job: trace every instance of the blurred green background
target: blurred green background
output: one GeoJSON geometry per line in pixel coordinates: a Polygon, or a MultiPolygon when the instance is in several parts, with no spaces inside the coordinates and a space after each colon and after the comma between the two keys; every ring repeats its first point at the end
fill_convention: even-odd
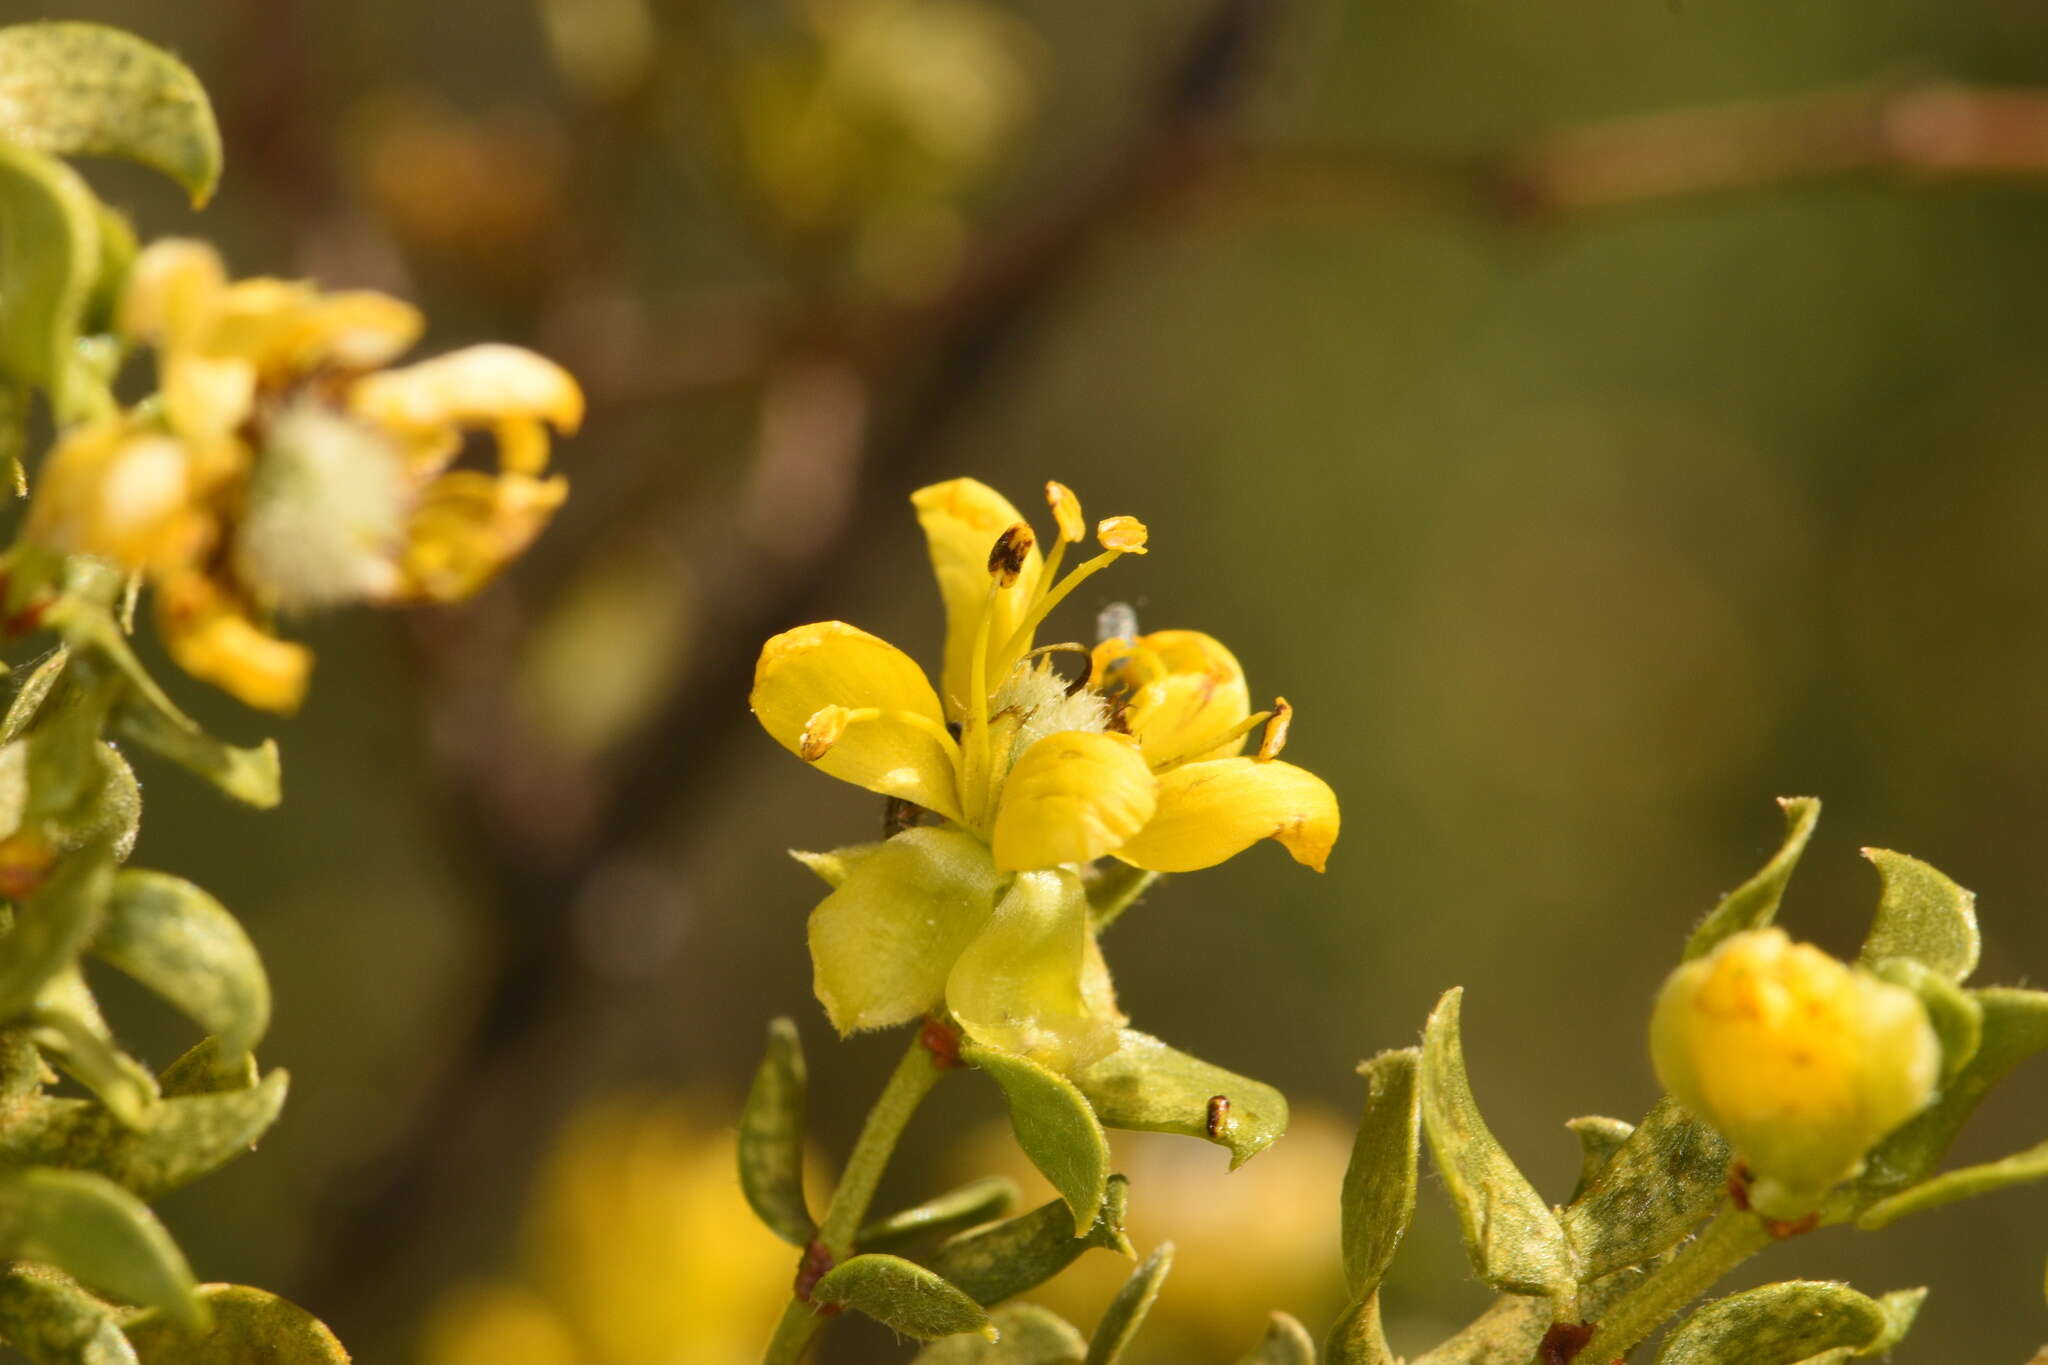
{"type": "MultiPolygon", "coordinates": [[[[578,492],[529,564],[462,614],[310,622],[321,661],[306,711],[282,725],[289,801],[265,816],[150,769],[142,859],[204,883],[243,917],[272,970],[279,1005],[265,1060],[293,1070],[293,1099],[260,1153],[164,1204],[201,1277],[273,1286],[330,1319],[363,1361],[414,1359],[424,1315],[449,1286],[516,1270],[529,1177],[570,1106],[621,1090],[679,1094],[704,1135],[728,1124],[770,1014],[794,1013],[810,1046],[821,1161],[843,1150],[896,1042],[835,1043],[810,997],[801,925],[818,887],[782,851],[872,837],[875,802],[806,772],[754,728],[742,700],[753,657],[722,626],[779,601],[799,620],[841,616],[934,658],[940,621],[903,490],[930,477],[976,474],[1032,510],[1048,477],[1153,527],[1153,553],[1088,584],[1068,634],[1119,595],[1150,625],[1210,630],[1298,709],[1290,755],[1337,787],[1346,833],[1322,879],[1265,846],[1212,873],[1169,880],[1108,941],[1124,1005],[1143,1027],[1347,1120],[1359,1057],[1412,1040],[1438,991],[1462,982],[1473,1080],[1497,1133],[1554,1198],[1577,1169],[1570,1116],[1639,1113],[1655,1096],[1641,1036],[1648,1003],[1689,923],[1776,847],[1778,794],[1820,794],[1827,813],[1784,912],[1795,933],[1849,951],[1876,896],[1862,844],[1922,855],[1980,894],[1987,982],[2048,976],[2040,832],[2048,826],[2048,175],[1786,174],[1756,188],[1549,214],[1482,192],[1481,161],[1569,126],[1678,109],[1713,134],[1720,106],[1947,81],[2048,88],[2048,12],[2015,0],[1597,0],[1240,4],[1241,31],[1203,59],[1246,67],[1193,121],[1206,156],[1147,134],[1201,10],[1165,1],[1013,4],[867,36],[873,80],[840,108],[803,94],[850,7],[719,0],[44,1],[36,14],[116,22],[181,52],[215,93],[228,143],[226,187],[200,218],[140,174],[94,174],[149,234],[209,234],[242,273],[304,274],[416,296],[438,348],[495,335],[563,358],[591,390],[592,419],[562,456],[578,492]],[[622,754],[641,754],[642,837],[608,853],[541,931],[501,893],[552,858],[622,754]],[[1050,231],[1068,246],[1006,293],[973,287],[978,262],[1012,263],[1050,231]],[[647,752],[634,727],[679,684],[696,707],[647,752]],[[501,1011],[541,1016],[514,1050],[488,1048],[501,1011]]],[[[1834,1232],[1763,1257],[1757,1272],[1935,1289],[1901,1361],[2022,1361],[2047,1339],[2048,1189],[1932,1214],[1877,1237],[1834,1232]]],[[[1262,1243],[1185,1234],[1155,1359],[1233,1360],[1261,1330],[1259,1304],[1213,1327],[1202,1316],[1262,1243]]],[[[1397,1349],[1480,1304],[1443,1204],[1431,1193],[1388,1292],[1397,1349]]],[[[1138,1207],[1190,1218],[1226,1199],[1222,1153],[1121,1143],[1138,1207]]],[[[1330,1238],[1342,1133],[1275,1149],[1278,1241],[1330,1238]]],[[[994,1113],[991,1086],[943,1091],[888,1187],[909,1199],[962,1172],[946,1141],[994,1113]]],[[[2038,1064],[1993,1101],[1958,1152],[1981,1160],[2048,1135],[2038,1064]]],[[[122,1020],[130,1047],[161,1065],[187,1040],[137,999],[122,1020]]],[[[843,1331],[826,1361],[903,1359],[885,1339],[843,1331]]],[[[1314,1255],[1271,1305],[1323,1313],[1314,1255]]],[[[1727,152],[1796,161],[1806,123],[1727,152]]],[[[707,1281],[658,1287],[704,1314],[727,1311],[707,1281]]],[[[254,723],[219,706],[203,718],[240,738],[254,723]]]]}

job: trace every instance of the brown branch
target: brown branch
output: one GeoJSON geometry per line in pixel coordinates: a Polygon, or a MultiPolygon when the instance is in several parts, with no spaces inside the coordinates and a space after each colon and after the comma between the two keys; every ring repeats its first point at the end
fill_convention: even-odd
{"type": "MultiPolygon", "coordinates": [[[[853,526],[888,513],[940,463],[957,422],[1022,353],[1083,268],[1093,246],[1136,209],[1179,187],[1206,166],[1215,132],[1232,111],[1279,8],[1279,0],[1219,0],[1194,26],[1166,73],[1149,114],[1112,159],[1052,216],[973,265],[933,305],[887,318],[848,347],[871,382],[896,369],[916,369],[916,379],[855,450],[861,474],[828,532],[793,557],[788,541],[759,524],[718,557],[721,578],[699,595],[713,615],[692,623],[692,668],[610,770],[593,774],[559,762],[514,727],[494,669],[463,662],[497,654],[446,636],[451,622],[441,617],[427,629],[449,680],[435,718],[455,770],[451,790],[460,845],[472,852],[504,944],[482,1007],[406,1130],[368,1179],[349,1183],[299,1295],[343,1328],[404,1269],[393,1249],[407,1245],[445,1204],[483,1133],[543,1130],[568,1096],[566,1067],[543,1064],[579,1010],[583,989],[572,939],[574,910],[619,862],[632,858],[681,807],[708,799],[719,776],[721,750],[744,726],[747,666],[762,639],[803,618],[851,544],[853,526]]],[[[469,638],[506,628],[485,616],[458,627],[469,638]]]]}

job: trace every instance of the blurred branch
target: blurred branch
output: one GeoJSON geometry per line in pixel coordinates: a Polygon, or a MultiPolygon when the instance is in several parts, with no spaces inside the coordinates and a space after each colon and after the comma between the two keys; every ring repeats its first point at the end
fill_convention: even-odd
{"type": "MultiPolygon", "coordinates": [[[[817,538],[798,543],[771,519],[748,519],[708,563],[701,600],[712,614],[690,623],[692,666],[607,770],[584,772],[518,729],[504,690],[504,648],[517,609],[422,616],[418,633],[440,685],[434,713],[461,847],[473,853],[503,944],[481,1008],[403,1133],[376,1169],[345,1189],[301,1296],[343,1326],[406,1270],[396,1254],[452,1195],[483,1134],[545,1129],[576,1082],[558,1041],[583,1004],[583,978],[573,937],[576,908],[686,807],[710,801],[723,778],[718,754],[745,726],[746,669],[761,641],[807,615],[866,520],[891,513],[940,461],[957,421],[1019,357],[1102,238],[1137,209],[1181,187],[1204,167],[1281,7],[1278,0],[1220,0],[1193,24],[1146,115],[1101,169],[1082,181],[1052,215],[973,262],[932,302],[826,338],[840,354],[820,360],[815,330],[790,347],[759,350],[769,380],[793,370],[817,392],[846,396],[845,375],[875,381],[904,371],[908,385],[871,425],[861,388],[833,423],[798,433],[816,457],[840,462],[844,496],[817,538]]],[[[679,372],[685,385],[728,371],[691,362],[679,372]]]]}
{"type": "Polygon", "coordinates": [[[2048,176],[2048,92],[1941,83],[1915,87],[1871,87],[1622,118],[1554,132],[1500,154],[1463,157],[1392,153],[1354,148],[1240,149],[1190,189],[1181,206],[1200,211],[1330,206],[1476,214],[1518,224],[1869,172],[1935,179],[2048,176]]]}

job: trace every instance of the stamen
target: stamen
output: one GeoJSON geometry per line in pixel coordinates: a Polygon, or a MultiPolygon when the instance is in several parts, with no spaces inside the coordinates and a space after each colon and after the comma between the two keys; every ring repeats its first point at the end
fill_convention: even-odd
{"type": "Polygon", "coordinates": [[[1079,584],[1120,557],[1125,552],[1112,549],[1094,557],[1075,568],[1064,580],[1042,595],[1006,641],[998,660],[998,672],[1005,675],[1023,655],[1038,627],[1079,584]]]}
{"type": "Polygon", "coordinates": [[[1291,722],[1292,708],[1284,697],[1276,697],[1272,716],[1267,725],[1254,760],[1258,762],[1269,762],[1281,753],[1286,743],[1291,722]]]}
{"type": "Polygon", "coordinates": [[[1131,516],[1114,516],[1099,522],[1097,529],[1098,541],[1104,549],[1126,553],[1143,554],[1147,552],[1148,530],[1142,522],[1131,516]]]}
{"type": "Polygon", "coordinates": [[[1000,588],[1008,588],[1016,582],[1028,554],[1034,545],[1034,536],[1028,524],[1019,522],[1010,526],[999,536],[991,550],[987,563],[988,571],[1000,588]]]}
{"type": "MultiPolygon", "coordinates": [[[[971,824],[979,829],[985,822],[991,797],[989,780],[992,757],[989,734],[988,655],[993,608],[999,593],[1004,590],[1001,568],[1009,560],[998,558],[1018,527],[1012,527],[998,540],[990,558],[992,578],[978,617],[970,658],[969,700],[964,716],[961,800],[971,824]]],[[[1009,579],[1013,584],[1022,561],[1020,555],[1009,579]]]]}
{"type": "Polygon", "coordinates": [[[1195,759],[1197,753],[1205,753],[1240,740],[1252,731],[1270,720],[1279,719],[1283,720],[1282,731],[1284,736],[1284,715],[1277,718],[1274,712],[1263,711],[1253,714],[1226,733],[1211,740],[1205,740],[1197,749],[1151,765],[1155,776],[1167,773],[1195,759]]]}
{"type": "Polygon", "coordinates": [[[812,714],[799,738],[799,754],[805,761],[815,763],[824,757],[840,740],[848,728],[856,724],[885,720],[908,725],[932,736],[958,765],[961,749],[946,726],[931,717],[913,711],[884,708],[848,708],[837,705],[829,705],[812,714]]]}
{"type": "Polygon", "coordinates": [[[1057,524],[1061,541],[1078,543],[1086,538],[1086,525],[1080,502],[1071,489],[1056,481],[1048,481],[1045,489],[1047,501],[1057,524]]]}

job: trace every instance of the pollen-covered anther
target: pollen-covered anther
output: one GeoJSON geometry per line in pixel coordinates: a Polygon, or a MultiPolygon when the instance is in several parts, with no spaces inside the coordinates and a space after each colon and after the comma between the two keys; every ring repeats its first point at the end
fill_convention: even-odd
{"type": "Polygon", "coordinates": [[[823,758],[842,737],[852,717],[850,709],[839,705],[829,705],[815,712],[806,723],[799,740],[799,754],[805,761],[814,763],[823,758]]]}
{"type": "Polygon", "coordinates": [[[1283,750],[1287,741],[1291,720],[1292,708],[1284,697],[1276,697],[1272,713],[1265,727],[1255,759],[1259,762],[1269,762],[1278,756],[1283,750]]]}
{"type": "Polygon", "coordinates": [[[1105,550],[1129,554],[1143,554],[1147,552],[1148,530],[1142,522],[1131,516],[1115,516],[1102,520],[1097,527],[1098,542],[1105,550]]]}
{"type": "Polygon", "coordinates": [[[1056,481],[1046,483],[1046,499],[1057,525],[1060,541],[1078,543],[1086,539],[1086,523],[1078,497],[1065,485],[1056,481]]]}
{"type": "Polygon", "coordinates": [[[1036,541],[1028,524],[1019,522],[1011,525],[999,536],[991,549],[987,563],[988,571],[1000,587],[1008,588],[1016,582],[1036,541]]]}

